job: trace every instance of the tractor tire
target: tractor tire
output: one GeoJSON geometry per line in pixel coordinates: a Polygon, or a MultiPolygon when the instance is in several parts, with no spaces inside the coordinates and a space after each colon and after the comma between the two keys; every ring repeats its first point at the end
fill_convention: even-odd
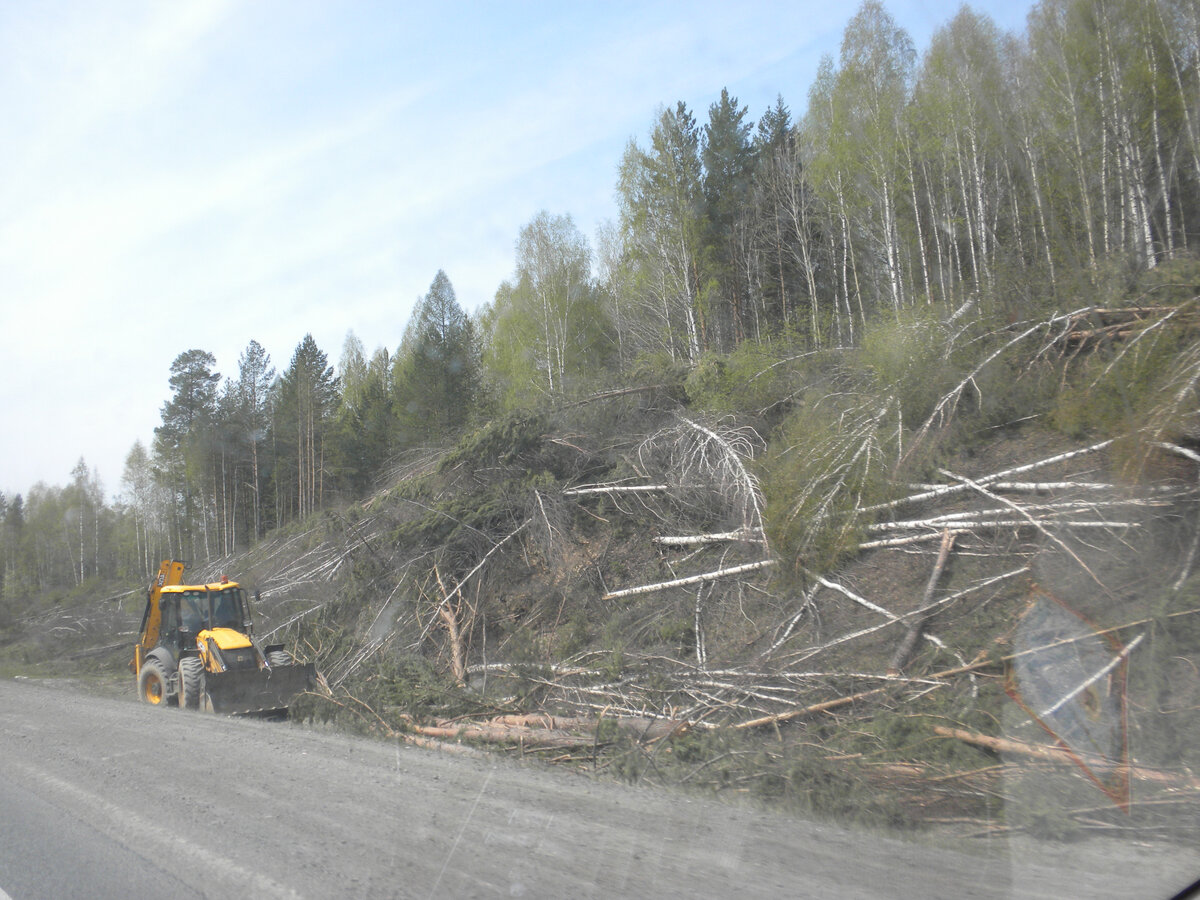
{"type": "Polygon", "coordinates": [[[137,680],[138,695],[141,701],[149,705],[163,707],[168,706],[168,680],[165,670],[160,662],[156,659],[148,659],[143,664],[137,680]]]}
{"type": "Polygon", "coordinates": [[[274,650],[267,653],[267,664],[271,667],[292,665],[293,661],[292,657],[287,651],[281,650],[274,650]]]}
{"type": "Polygon", "coordinates": [[[179,704],[181,708],[196,710],[201,709],[201,701],[204,685],[204,673],[203,664],[199,658],[194,656],[180,658],[179,667],[179,679],[180,689],[179,704]]]}

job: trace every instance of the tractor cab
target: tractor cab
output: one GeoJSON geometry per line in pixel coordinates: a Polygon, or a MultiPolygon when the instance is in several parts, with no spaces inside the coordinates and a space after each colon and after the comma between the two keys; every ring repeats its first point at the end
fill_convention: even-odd
{"type": "Polygon", "coordinates": [[[164,587],[162,591],[163,641],[167,639],[167,624],[171,619],[175,627],[174,649],[176,653],[198,650],[207,670],[211,672],[235,668],[258,668],[251,638],[252,627],[244,590],[238,584],[224,580],[222,582],[199,586],[184,586],[164,587]]]}
{"type": "Polygon", "coordinates": [[[251,627],[244,590],[234,582],[198,588],[187,586],[173,590],[164,588],[163,603],[175,602],[179,605],[179,628],[195,637],[202,630],[218,628],[230,629],[249,634],[251,627]]]}
{"type": "MultiPolygon", "coordinates": [[[[235,583],[228,582],[201,586],[169,586],[162,589],[160,602],[161,620],[159,643],[176,651],[196,649],[198,639],[203,632],[233,632],[245,638],[253,632],[244,589],[235,583]]],[[[226,639],[234,639],[231,633],[226,639]]]]}

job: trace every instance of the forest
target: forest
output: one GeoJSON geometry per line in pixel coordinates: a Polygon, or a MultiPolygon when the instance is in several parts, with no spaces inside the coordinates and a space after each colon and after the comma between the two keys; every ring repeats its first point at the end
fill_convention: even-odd
{"type": "Polygon", "coordinates": [[[1200,13],[1190,0],[1046,0],[1032,9],[1024,34],[1005,34],[966,6],[937,32],[922,55],[880,2],[867,0],[848,23],[837,58],[823,58],[801,112],[782,97],[756,119],[727,91],[700,116],[682,101],[661,108],[644,137],[629,140],[618,168],[619,217],[588,242],[567,213],[541,212],[518,233],[513,274],[474,316],[460,308],[448,273],[437,271],[396,346],[368,349],[349,333],[336,364],[307,336],[281,371],[259,343],[249,339],[234,376],[222,378],[204,349],[180,349],[152,447],[132,446],[113,503],[81,458],[67,486],[34,485],[23,495],[0,497],[0,583],[6,604],[73,590],[93,579],[125,578],[152,571],[160,557],[207,559],[251,546],[273,529],[368,495],[413,451],[445,445],[500,414],[576,402],[591,393],[683,377],[695,398],[721,406],[720,385],[731,373],[815,353],[851,352],[936,319],[992,325],[1024,321],[1174,261],[1194,259],[1200,215],[1200,13]]]}

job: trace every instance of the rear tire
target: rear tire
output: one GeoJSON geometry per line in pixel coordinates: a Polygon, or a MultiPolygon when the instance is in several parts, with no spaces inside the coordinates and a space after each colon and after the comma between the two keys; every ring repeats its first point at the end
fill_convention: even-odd
{"type": "Polygon", "coordinates": [[[141,701],[152,706],[165,707],[168,702],[168,684],[165,669],[157,659],[148,659],[143,664],[138,677],[138,695],[141,701]]]}
{"type": "Polygon", "coordinates": [[[201,706],[201,697],[203,690],[204,671],[202,661],[197,657],[183,657],[179,663],[179,671],[180,693],[179,704],[181,708],[199,710],[201,706]]]}

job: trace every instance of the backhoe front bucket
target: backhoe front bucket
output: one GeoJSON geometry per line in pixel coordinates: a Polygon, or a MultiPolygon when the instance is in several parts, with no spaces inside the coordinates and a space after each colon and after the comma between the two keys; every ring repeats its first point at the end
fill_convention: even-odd
{"type": "Polygon", "coordinates": [[[286,709],[297,695],[308,689],[315,680],[315,664],[309,663],[277,666],[258,670],[238,670],[206,674],[205,686],[211,711],[222,714],[233,714],[282,710],[286,709]]]}

